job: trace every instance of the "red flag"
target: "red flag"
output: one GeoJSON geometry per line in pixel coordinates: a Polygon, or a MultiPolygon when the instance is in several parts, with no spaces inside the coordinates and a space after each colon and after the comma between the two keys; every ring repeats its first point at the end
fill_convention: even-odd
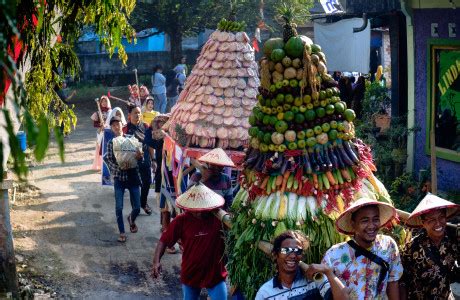
{"type": "Polygon", "coordinates": [[[255,51],[258,52],[259,52],[259,47],[257,39],[254,37],[252,41],[252,45],[255,51]]]}
{"type": "Polygon", "coordinates": [[[107,95],[110,99],[110,96],[111,98],[110,91],[108,91],[107,95]]]}

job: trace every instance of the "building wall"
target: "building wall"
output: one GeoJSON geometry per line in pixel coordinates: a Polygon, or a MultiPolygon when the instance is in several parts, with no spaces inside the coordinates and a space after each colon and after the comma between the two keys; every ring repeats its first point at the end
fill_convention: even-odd
{"type": "MultiPolygon", "coordinates": [[[[127,65],[123,66],[121,61],[117,58],[117,54],[114,54],[110,60],[109,55],[104,53],[84,54],[78,54],[81,66],[81,78],[84,82],[90,80],[109,85],[125,84],[126,81],[130,82],[134,77],[133,71],[136,67],[139,76],[152,74],[154,66],[160,63],[166,71],[167,70],[173,68],[170,58],[170,53],[166,51],[150,51],[146,52],[141,52],[127,53],[128,57],[127,65]]],[[[187,62],[195,62],[199,54],[199,50],[187,50],[182,52],[187,56],[187,62]]]]}
{"type": "MultiPolygon", "coordinates": [[[[431,38],[431,23],[438,23],[439,38],[448,38],[448,23],[455,22],[457,27],[460,28],[460,14],[458,10],[448,9],[414,9],[414,20],[415,64],[415,110],[416,126],[420,126],[420,131],[416,132],[415,143],[415,171],[429,168],[430,164],[430,156],[425,154],[426,132],[428,124],[426,124],[427,104],[427,40],[431,38]]],[[[438,188],[446,191],[459,189],[458,180],[460,172],[460,164],[450,161],[438,158],[437,160],[438,178],[438,188]]],[[[459,39],[459,33],[457,33],[457,39],[459,39]]]]}
{"type": "Polygon", "coordinates": [[[132,43],[130,43],[124,38],[123,37],[122,43],[127,53],[139,52],[152,51],[165,51],[165,34],[160,34],[156,35],[152,35],[144,38],[137,38],[137,42],[136,44],[132,43]]]}

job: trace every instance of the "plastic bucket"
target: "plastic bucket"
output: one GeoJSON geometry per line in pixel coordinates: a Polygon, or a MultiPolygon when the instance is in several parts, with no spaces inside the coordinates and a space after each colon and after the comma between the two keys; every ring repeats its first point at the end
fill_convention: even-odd
{"type": "Polygon", "coordinates": [[[18,131],[17,135],[16,136],[18,140],[21,150],[24,151],[27,149],[26,133],[23,131],[18,131]]]}

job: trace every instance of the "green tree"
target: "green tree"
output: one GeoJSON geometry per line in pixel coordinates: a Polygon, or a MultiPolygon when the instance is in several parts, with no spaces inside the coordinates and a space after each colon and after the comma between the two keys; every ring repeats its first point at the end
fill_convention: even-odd
{"type": "MultiPolygon", "coordinates": [[[[11,151],[15,172],[20,179],[25,179],[27,174],[24,153],[20,150],[12,119],[19,119],[25,128],[29,145],[34,145],[34,155],[37,160],[42,160],[48,147],[50,130],[54,129],[55,136],[60,148],[61,161],[64,161],[64,146],[61,125],[65,134],[76,125],[77,120],[72,108],[59,98],[57,93],[65,76],[77,76],[80,69],[78,60],[73,50],[81,31],[85,25],[93,25],[111,56],[117,48],[119,59],[126,63],[127,56],[121,43],[122,36],[133,39],[135,32],[128,22],[128,18],[135,5],[135,0],[12,0],[10,1],[0,1],[0,52],[2,69],[0,73],[0,107],[8,138],[8,148],[0,139],[0,181],[3,180],[4,153],[11,151]],[[6,98],[5,91],[9,81],[14,94],[13,101],[6,98]],[[12,101],[13,109],[7,109],[6,102],[12,101]],[[20,71],[25,72],[25,80],[19,76],[20,71]]],[[[8,202],[2,198],[0,205],[0,265],[0,296],[11,291],[14,299],[19,299],[13,246],[9,220],[8,202]]]]}
{"type": "MultiPolygon", "coordinates": [[[[26,131],[29,145],[35,145],[34,149],[35,159],[43,160],[49,143],[49,132],[53,129],[60,148],[61,159],[63,160],[63,136],[59,127],[63,126],[63,133],[68,133],[76,124],[77,120],[72,108],[60,99],[57,92],[66,76],[78,76],[80,68],[78,59],[73,49],[83,27],[89,25],[93,26],[111,56],[117,48],[118,56],[124,63],[128,59],[121,42],[123,36],[133,40],[135,32],[128,22],[128,18],[135,6],[135,0],[87,0],[83,1],[61,0],[23,0],[19,1],[0,1],[0,53],[3,72],[0,72],[0,82],[1,86],[0,105],[4,99],[3,93],[6,82],[10,81],[14,92],[14,106],[18,109],[14,112],[2,109],[14,164],[14,170],[22,180],[27,173],[24,156],[15,137],[12,119],[16,117],[22,122],[26,131]],[[12,50],[21,49],[16,63],[12,58],[12,50]],[[16,75],[20,70],[26,71],[24,81],[16,75]],[[18,48],[18,43],[23,46],[18,48]]],[[[3,154],[5,147],[0,144],[0,174],[3,174],[3,154]]]]}
{"type": "Polygon", "coordinates": [[[172,63],[178,63],[182,56],[182,50],[181,48],[183,37],[188,35],[197,33],[207,28],[214,28],[218,20],[225,15],[224,5],[219,1],[205,0],[192,0],[188,1],[176,0],[153,0],[151,1],[142,1],[138,3],[130,21],[137,30],[140,30],[153,27],[157,29],[159,33],[165,33],[169,36],[171,48],[170,54],[172,63]]]}
{"type": "Polygon", "coordinates": [[[284,3],[295,6],[297,14],[302,16],[302,20],[295,20],[300,21],[305,20],[313,0],[287,0],[283,1],[275,0],[217,0],[213,1],[209,0],[192,0],[188,1],[174,0],[145,0],[138,2],[130,20],[134,28],[139,31],[148,28],[156,28],[159,33],[166,33],[170,37],[171,49],[171,60],[173,64],[178,63],[182,56],[182,40],[184,37],[202,32],[205,28],[214,29],[217,23],[222,17],[229,18],[235,17],[237,21],[245,21],[247,25],[247,32],[253,32],[261,18],[260,9],[262,6],[265,23],[270,30],[275,31],[281,31],[282,27],[275,19],[277,12],[277,8],[284,3]]]}

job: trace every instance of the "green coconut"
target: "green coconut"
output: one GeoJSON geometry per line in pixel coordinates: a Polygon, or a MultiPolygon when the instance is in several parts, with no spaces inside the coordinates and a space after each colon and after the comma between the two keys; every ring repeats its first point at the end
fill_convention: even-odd
{"type": "Polygon", "coordinates": [[[281,38],[271,38],[264,43],[263,50],[264,54],[266,57],[270,57],[273,50],[276,49],[283,49],[284,45],[283,39],[281,38]]]}

